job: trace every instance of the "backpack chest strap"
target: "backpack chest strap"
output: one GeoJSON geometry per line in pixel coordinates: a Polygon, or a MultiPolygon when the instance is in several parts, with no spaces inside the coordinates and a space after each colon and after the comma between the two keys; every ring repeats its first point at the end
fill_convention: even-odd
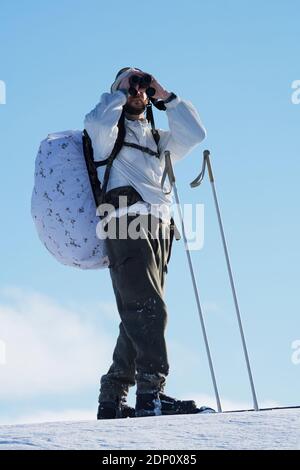
{"type": "Polygon", "coordinates": [[[125,146],[131,147],[143,151],[141,152],[147,153],[152,156],[154,156],[158,158],[160,157],[160,155],[159,153],[152,150],[148,147],[141,146],[138,144],[127,142],[124,141],[123,144],[125,146]]]}
{"type": "MultiPolygon", "coordinates": [[[[155,156],[156,158],[160,158],[160,156],[159,152],[156,152],[151,149],[147,147],[144,147],[134,143],[124,142],[123,141],[123,145],[126,146],[134,148],[140,150],[145,153],[147,153],[152,156],[155,156]]],[[[96,168],[112,163],[112,158],[111,160],[109,156],[108,158],[105,159],[100,161],[95,161],[94,164],[96,168]]]]}

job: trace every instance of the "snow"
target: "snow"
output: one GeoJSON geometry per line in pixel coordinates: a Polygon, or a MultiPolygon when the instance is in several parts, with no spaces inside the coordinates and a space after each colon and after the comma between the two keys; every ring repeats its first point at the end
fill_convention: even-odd
{"type": "Polygon", "coordinates": [[[98,421],[62,422],[0,426],[0,450],[18,449],[43,450],[83,449],[106,450],[127,450],[131,449],[154,450],[168,450],[179,449],[183,450],[204,449],[300,449],[300,410],[274,410],[272,411],[174,416],[98,421]]]}

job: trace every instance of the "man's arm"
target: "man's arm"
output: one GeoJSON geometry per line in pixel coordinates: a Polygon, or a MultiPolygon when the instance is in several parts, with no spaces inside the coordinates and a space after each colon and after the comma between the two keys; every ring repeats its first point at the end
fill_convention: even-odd
{"type": "Polygon", "coordinates": [[[119,90],[113,93],[103,93],[99,103],[92,111],[85,116],[84,127],[91,138],[94,152],[94,159],[97,161],[107,158],[110,154],[117,138],[118,130],[117,125],[122,112],[122,109],[127,100],[126,91],[121,91],[119,90]]]}
{"type": "Polygon", "coordinates": [[[203,141],[206,136],[206,130],[202,124],[196,108],[190,102],[182,100],[178,97],[165,104],[169,125],[169,131],[159,130],[160,137],[159,150],[163,159],[164,150],[169,150],[171,154],[171,158],[173,162],[181,159],[191,152],[194,147],[203,141]]]}

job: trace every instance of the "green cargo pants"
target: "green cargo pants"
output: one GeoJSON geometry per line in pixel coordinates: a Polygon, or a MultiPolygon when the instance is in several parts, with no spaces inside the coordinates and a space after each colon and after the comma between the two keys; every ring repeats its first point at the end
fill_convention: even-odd
{"type": "Polygon", "coordinates": [[[107,374],[102,376],[99,401],[113,400],[119,397],[126,397],[130,386],[137,384],[137,393],[144,393],[163,390],[169,368],[165,338],[165,331],[167,320],[167,309],[164,300],[164,282],[171,250],[173,235],[172,227],[150,214],[139,217],[142,237],[135,239],[129,237],[125,238],[132,221],[136,224],[137,219],[135,215],[112,218],[106,228],[110,229],[116,225],[117,239],[107,238],[107,249],[110,262],[110,274],[121,322],[119,329],[119,334],[113,355],[113,362],[107,374]]]}

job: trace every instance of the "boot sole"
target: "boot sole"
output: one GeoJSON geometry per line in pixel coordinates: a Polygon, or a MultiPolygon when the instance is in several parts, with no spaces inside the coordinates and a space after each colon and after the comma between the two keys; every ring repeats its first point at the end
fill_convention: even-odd
{"type": "Polygon", "coordinates": [[[157,416],[161,416],[162,414],[163,413],[158,413],[153,411],[139,410],[138,409],[135,413],[135,417],[146,417],[157,416]]]}

